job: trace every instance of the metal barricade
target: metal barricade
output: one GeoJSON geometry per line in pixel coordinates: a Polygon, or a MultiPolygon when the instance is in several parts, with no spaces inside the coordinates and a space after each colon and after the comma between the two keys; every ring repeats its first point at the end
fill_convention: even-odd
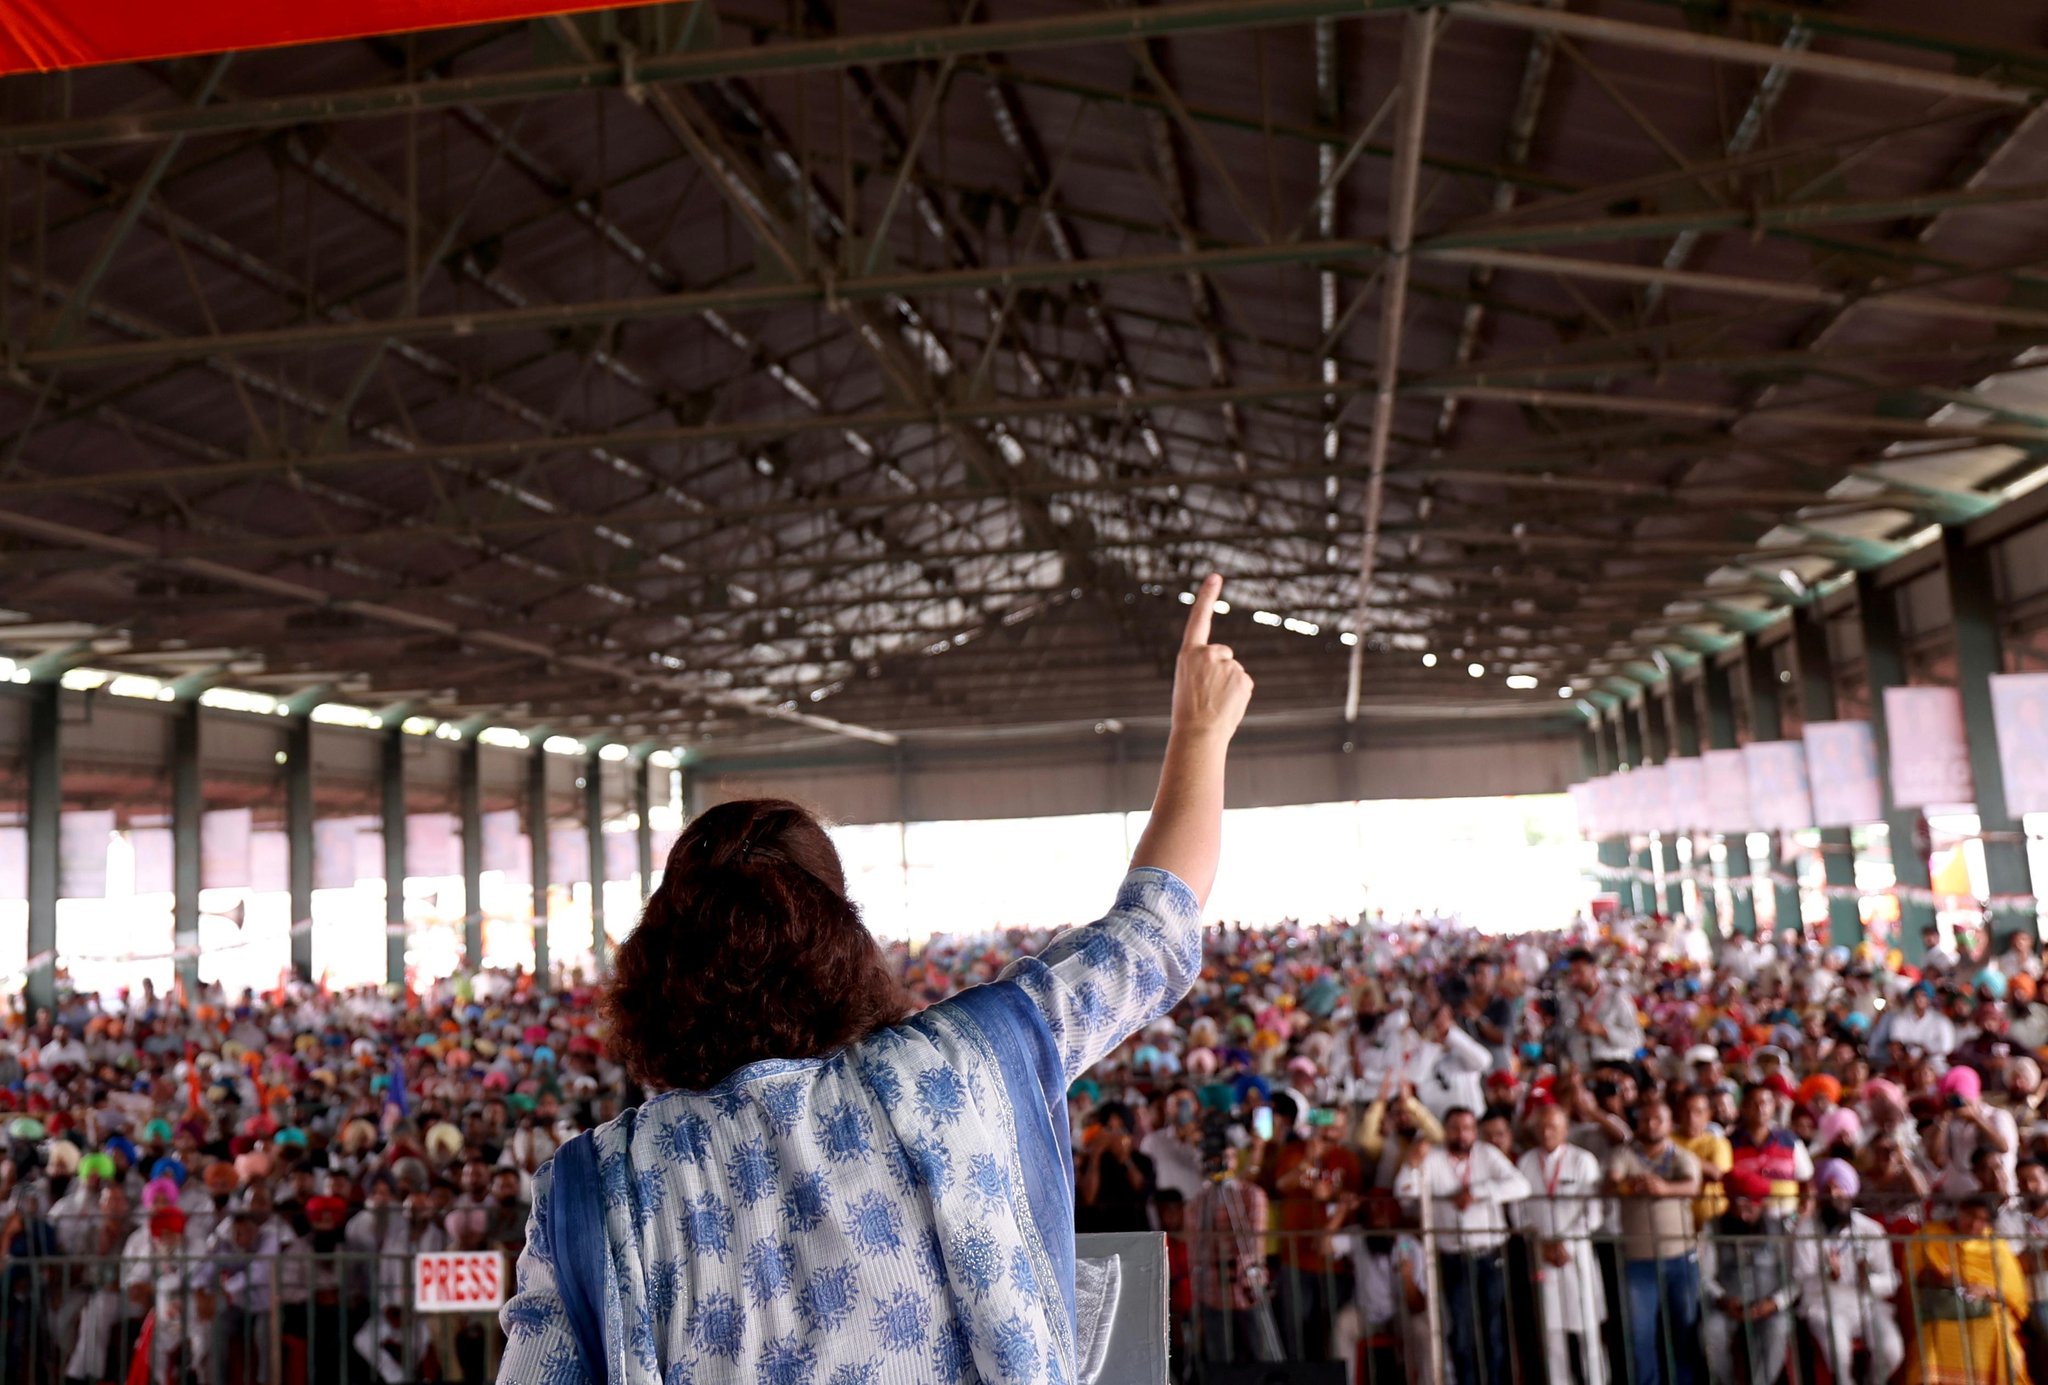
{"type": "Polygon", "coordinates": [[[476,1382],[493,1381],[504,1345],[494,1312],[424,1313],[414,1301],[414,1255],[315,1249],[306,1242],[267,1254],[154,1243],[112,1256],[42,1253],[57,1242],[44,1223],[0,1243],[0,1375],[10,1385],[147,1380],[153,1385],[388,1385],[425,1379],[476,1382]]]}
{"type": "Polygon", "coordinates": [[[1690,1237],[1662,1244],[1624,1236],[1613,1226],[1559,1243],[1514,1226],[1498,1242],[1460,1243],[1456,1232],[1419,1227],[1190,1235],[1172,1237],[1174,1378],[1179,1382],[1344,1382],[1361,1385],[1780,1385],[1878,1385],[1908,1377],[1967,1385],[2048,1381],[2048,1238],[2026,1236],[2009,1216],[1984,1236],[1962,1236],[1944,1223],[1868,1234],[1830,1233],[1806,1217],[1754,1234],[1735,1236],[1716,1224],[1690,1237]]]}

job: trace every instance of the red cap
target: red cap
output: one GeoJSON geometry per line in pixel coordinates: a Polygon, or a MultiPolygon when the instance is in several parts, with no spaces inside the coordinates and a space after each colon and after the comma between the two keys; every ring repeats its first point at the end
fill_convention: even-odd
{"type": "Polygon", "coordinates": [[[1732,1197],[1760,1200],[1767,1199],[1771,1194],[1771,1184],[1769,1180],[1750,1169],[1735,1169],[1724,1175],[1722,1182],[1723,1189],[1732,1197]]]}

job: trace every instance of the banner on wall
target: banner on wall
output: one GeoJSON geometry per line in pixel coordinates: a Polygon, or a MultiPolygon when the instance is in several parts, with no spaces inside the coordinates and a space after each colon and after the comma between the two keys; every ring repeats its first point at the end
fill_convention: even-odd
{"type": "Polygon", "coordinates": [[[415,878],[460,876],[463,872],[458,819],[452,812],[409,814],[406,821],[407,876],[415,878]]]}
{"type": "Polygon", "coordinates": [[[1749,743],[1742,748],[1748,780],[1751,825],[1758,831],[1791,831],[1814,826],[1804,744],[1799,741],[1781,740],[1749,743]]]}
{"type": "Polygon", "coordinates": [[[1959,690],[1949,687],[1895,687],[1884,690],[1894,804],[1903,807],[1949,806],[1975,803],[1975,788],[1959,690]]]}
{"type": "Polygon", "coordinates": [[[1881,780],[1873,728],[1864,719],[1811,722],[1804,727],[1804,743],[1815,824],[1824,827],[1840,827],[1878,822],[1884,811],[1881,780]]]}
{"type": "Polygon", "coordinates": [[[115,815],[110,809],[61,813],[59,825],[59,896],[65,898],[103,898],[106,892],[109,849],[114,829],[115,815]]]}
{"type": "Polygon", "coordinates": [[[254,832],[251,837],[250,868],[252,887],[257,892],[287,892],[290,888],[289,836],[282,830],[267,829],[254,832]]]}
{"type": "Polygon", "coordinates": [[[227,809],[204,812],[201,819],[201,887],[206,889],[249,888],[252,883],[252,854],[253,812],[249,809],[227,809]]]}
{"type": "Polygon", "coordinates": [[[482,849],[482,869],[488,872],[501,872],[517,878],[527,878],[530,867],[523,828],[523,814],[516,809],[487,812],[481,815],[482,849]]]}
{"type": "Polygon", "coordinates": [[[1704,752],[1701,758],[1705,774],[1710,829],[1723,833],[1745,833],[1753,828],[1750,811],[1747,763],[1740,749],[1718,749],[1704,752]]]}
{"type": "MultiPolygon", "coordinates": [[[[1593,787],[1591,781],[1568,785],[1568,795],[1572,803],[1582,836],[1595,841],[1602,836],[1592,805],[1593,787]]],[[[656,856],[656,870],[660,870],[661,856],[656,856]]]]}
{"type": "Polygon", "coordinates": [[[1630,777],[1637,780],[1637,799],[1641,831],[1663,834],[1674,831],[1665,767],[1660,765],[1638,767],[1630,777]]]}
{"type": "Polygon", "coordinates": [[[0,827],[0,900],[25,901],[27,897],[27,829],[20,827],[0,827]]]}
{"type": "Polygon", "coordinates": [[[1704,763],[1699,757],[1677,757],[1666,763],[1666,787],[1674,830],[1681,831],[1705,830],[1711,823],[1704,763]]]}
{"type": "Polygon", "coordinates": [[[1991,674],[1990,689],[2007,809],[2014,818],[2029,812],[2048,812],[2048,673],[1991,674]]]}
{"type": "Polygon", "coordinates": [[[384,857],[384,837],[379,818],[357,820],[354,833],[354,875],[357,880],[385,881],[386,865],[384,857]]]}
{"type": "Polygon", "coordinates": [[[167,894],[174,891],[174,844],[172,830],[167,827],[130,827],[128,836],[133,858],[133,890],[136,895],[167,894]]]}
{"type": "Polygon", "coordinates": [[[605,859],[605,879],[610,882],[623,882],[632,880],[639,872],[637,831],[622,831],[607,831],[604,835],[605,859]]]}
{"type": "Polygon", "coordinates": [[[587,830],[581,824],[552,825],[548,832],[549,852],[549,872],[552,884],[564,886],[590,883],[590,858],[587,830]]]}
{"type": "Polygon", "coordinates": [[[313,828],[314,865],[313,870],[313,886],[315,890],[352,888],[358,880],[358,840],[364,821],[354,818],[320,818],[315,821],[313,828]]]}

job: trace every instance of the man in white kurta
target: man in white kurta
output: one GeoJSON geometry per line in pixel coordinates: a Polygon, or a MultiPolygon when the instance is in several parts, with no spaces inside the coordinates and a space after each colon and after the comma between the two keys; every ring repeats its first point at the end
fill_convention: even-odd
{"type": "Polygon", "coordinates": [[[1514,1206],[1516,1225],[1536,1236],[1534,1258],[1549,1380],[1565,1383],[1574,1379],[1570,1361],[1575,1343],[1583,1385],[1606,1385],[1600,1328],[1605,1319],[1605,1294],[1590,1238],[1602,1221],[1602,1169],[1595,1155],[1568,1142],[1569,1117],[1561,1106],[1546,1106],[1538,1122],[1538,1146],[1524,1153],[1517,1166],[1531,1188],[1530,1197],[1514,1206]]]}
{"type": "Polygon", "coordinates": [[[1871,1380],[1887,1381],[1904,1359],[1903,1340],[1891,1300],[1901,1286],[1884,1230],[1874,1219],[1852,1209],[1861,1184],[1853,1165],[1832,1158],[1819,1164],[1814,1177],[1816,1205],[1814,1214],[1801,1225],[1793,1249],[1793,1272],[1801,1313],[1812,1335],[1827,1351],[1830,1370],[1837,1381],[1849,1381],[1853,1343],[1860,1338],[1871,1356],[1871,1380]]]}

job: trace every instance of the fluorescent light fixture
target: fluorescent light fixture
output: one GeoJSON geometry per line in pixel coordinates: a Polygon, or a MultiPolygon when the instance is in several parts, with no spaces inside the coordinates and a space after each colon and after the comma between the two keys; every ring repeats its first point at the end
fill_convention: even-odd
{"type": "Polygon", "coordinates": [[[1356,646],[1359,641],[1359,637],[1355,632],[1345,631],[1340,633],[1339,638],[1341,644],[1347,647],[1356,646]]]}
{"type": "Polygon", "coordinates": [[[1431,668],[1435,667],[1438,661],[1437,656],[1432,652],[1425,652],[1422,656],[1421,662],[1425,668],[1431,668]]]}
{"type": "Polygon", "coordinates": [[[278,699],[266,694],[225,687],[217,687],[204,690],[199,697],[200,705],[223,710],[232,710],[255,714],[271,714],[282,709],[278,699]]]}
{"type": "MultiPolygon", "coordinates": [[[[1212,609],[1215,614],[1228,614],[1231,610],[1230,602],[1218,599],[1213,605],[1212,609]]],[[[1192,606],[1194,599],[1194,593],[1183,591],[1177,595],[1180,604],[1192,606]]]]}
{"type": "Polygon", "coordinates": [[[168,701],[174,697],[173,691],[161,680],[147,675],[119,674],[112,677],[104,686],[110,695],[148,700],[168,701]]]}
{"type": "Polygon", "coordinates": [[[667,750],[658,750],[649,755],[649,764],[658,769],[675,769],[679,763],[674,753],[667,750]]]}
{"type": "Polygon", "coordinates": [[[1283,625],[1283,618],[1276,613],[1262,610],[1255,610],[1252,616],[1254,622],[1264,626],[1277,627],[1283,625]]]}
{"type": "Polygon", "coordinates": [[[1537,687],[1539,681],[1535,676],[1526,674],[1513,674],[1506,678],[1506,684],[1510,689],[1519,690],[1532,690],[1537,687]]]}
{"type": "Polygon", "coordinates": [[[89,691],[97,689],[104,685],[113,675],[104,670],[82,667],[65,670],[60,677],[60,685],[65,689],[75,691],[89,691]]]}
{"type": "Polygon", "coordinates": [[[333,703],[322,703],[314,707],[309,715],[311,720],[317,723],[365,729],[376,729],[382,726],[382,717],[365,709],[345,704],[333,703]]]}
{"type": "Polygon", "coordinates": [[[1570,685],[1566,685],[1559,688],[1559,697],[1562,699],[1571,699],[1574,695],[1574,690],[1570,685]]]}
{"type": "Polygon", "coordinates": [[[1467,670],[1469,675],[1475,679],[1483,677],[1485,673],[1485,667],[1482,663],[1474,662],[1469,664],[1467,670]]]}
{"type": "Polygon", "coordinates": [[[424,716],[413,716],[405,718],[400,727],[405,734],[420,736],[433,734],[440,724],[437,719],[424,716]]]}
{"type": "Polygon", "coordinates": [[[505,749],[524,750],[531,748],[531,739],[523,733],[513,728],[490,726],[479,731],[476,738],[479,744],[505,749]]]}
{"type": "Polygon", "coordinates": [[[599,758],[608,762],[618,762],[626,760],[630,754],[630,748],[624,744],[616,743],[607,743],[599,749],[599,758]]]}
{"type": "Polygon", "coordinates": [[[1794,569],[1787,567],[1780,570],[1778,575],[1780,580],[1789,591],[1796,597],[1803,597],[1808,591],[1806,583],[1794,569]]]}
{"type": "Polygon", "coordinates": [[[1282,624],[1285,629],[1293,633],[1309,636],[1319,635],[1320,629],[1318,624],[1289,617],[1283,620],[1282,624]]]}
{"type": "Polygon", "coordinates": [[[568,756],[581,756],[584,752],[583,743],[573,738],[560,735],[548,737],[543,743],[543,750],[547,753],[568,756]]]}

